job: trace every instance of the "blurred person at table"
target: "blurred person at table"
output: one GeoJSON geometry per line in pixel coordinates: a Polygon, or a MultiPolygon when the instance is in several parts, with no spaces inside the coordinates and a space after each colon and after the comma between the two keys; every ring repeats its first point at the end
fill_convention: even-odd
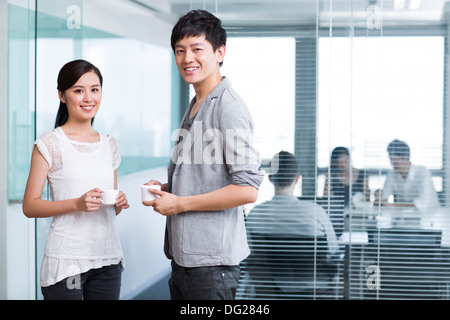
{"type": "Polygon", "coordinates": [[[350,154],[348,149],[344,147],[336,147],[331,153],[329,174],[326,179],[324,189],[324,196],[332,195],[336,199],[344,199],[344,206],[346,207],[350,206],[352,197],[358,193],[363,194],[363,201],[370,201],[370,191],[368,187],[368,179],[365,170],[358,169],[351,166],[350,160],[350,154]]]}
{"type": "Polygon", "coordinates": [[[331,221],[327,213],[321,206],[310,200],[300,200],[293,194],[296,185],[300,177],[299,172],[299,166],[295,156],[289,152],[281,151],[275,155],[271,161],[271,168],[277,168],[276,172],[269,172],[269,179],[274,187],[274,195],[272,199],[254,207],[246,218],[246,226],[250,236],[253,232],[259,234],[264,233],[288,235],[327,237],[328,253],[332,254],[336,252],[337,248],[336,234],[331,221]]]}
{"type": "Polygon", "coordinates": [[[438,196],[433,184],[430,171],[423,166],[413,165],[410,160],[410,147],[404,142],[396,139],[389,143],[387,150],[391,164],[393,168],[387,175],[383,190],[379,191],[375,194],[375,201],[382,206],[393,207],[397,207],[416,208],[424,212],[431,211],[439,207],[439,203],[438,196]],[[388,199],[392,194],[394,198],[394,203],[389,203],[388,199]]]}

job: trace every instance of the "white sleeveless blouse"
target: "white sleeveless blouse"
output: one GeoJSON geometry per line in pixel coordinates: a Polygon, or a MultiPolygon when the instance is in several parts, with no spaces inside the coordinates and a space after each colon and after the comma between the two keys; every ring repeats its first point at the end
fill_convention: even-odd
{"type": "MultiPolygon", "coordinates": [[[[96,268],[124,262],[116,221],[115,207],[101,205],[100,210],[93,212],[72,212],[54,216],[50,228],[41,269],[41,287],[49,286],[68,277],[96,268]]],[[[97,187],[103,190],[114,189],[114,172],[118,167],[121,160],[118,142],[110,136],[101,134],[99,142],[89,143],[70,140],[61,128],[57,128],[43,134],[34,142],[49,165],[48,181],[54,201],[78,198],[88,191],[97,187]]]]}

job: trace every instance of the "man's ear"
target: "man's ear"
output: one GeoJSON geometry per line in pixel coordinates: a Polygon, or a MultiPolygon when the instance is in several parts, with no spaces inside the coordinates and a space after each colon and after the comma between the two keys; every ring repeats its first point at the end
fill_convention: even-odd
{"type": "Polygon", "coordinates": [[[226,52],[226,48],[223,44],[222,46],[218,47],[216,51],[216,60],[219,64],[223,62],[226,52]]]}

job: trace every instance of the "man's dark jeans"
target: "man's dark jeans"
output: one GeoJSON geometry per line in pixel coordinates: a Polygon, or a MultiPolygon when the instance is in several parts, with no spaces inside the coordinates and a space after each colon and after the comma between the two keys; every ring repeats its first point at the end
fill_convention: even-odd
{"type": "Polygon", "coordinates": [[[169,286],[172,300],[234,300],[239,279],[240,273],[240,266],[212,266],[187,268],[178,265],[172,260],[172,274],[169,280],[169,286]]]}

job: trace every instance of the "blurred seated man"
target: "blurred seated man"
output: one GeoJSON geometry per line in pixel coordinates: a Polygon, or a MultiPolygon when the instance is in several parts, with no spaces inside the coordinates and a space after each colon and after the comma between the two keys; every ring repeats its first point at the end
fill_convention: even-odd
{"type": "Polygon", "coordinates": [[[410,161],[410,150],[408,145],[404,142],[396,139],[389,144],[387,149],[390,161],[393,168],[387,175],[383,190],[375,192],[375,203],[382,206],[397,207],[416,208],[421,211],[425,212],[435,210],[439,205],[438,196],[433,184],[430,171],[423,166],[413,165],[410,161]],[[394,203],[388,203],[388,199],[391,194],[394,198],[394,203]]]}
{"type": "Polygon", "coordinates": [[[333,289],[333,280],[336,273],[336,257],[338,246],[334,229],[326,212],[323,208],[312,201],[298,199],[293,193],[295,186],[299,179],[299,167],[294,154],[282,151],[275,155],[271,162],[271,168],[273,172],[268,172],[270,180],[274,187],[275,194],[272,199],[256,206],[248,215],[246,222],[251,253],[246,261],[250,277],[255,282],[254,289],[256,297],[261,293],[264,298],[273,297],[312,297],[312,291],[327,296],[333,289]]]}
{"type": "Polygon", "coordinates": [[[293,194],[295,186],[299,179],[299,167],[296,159],[294,155],[285,151],[281,151],[273,157],[271,164],[271,168],[275,168],[274,172],[269,174],[269,179],[273,185],[275,194],[272,199],[256,206],[249,214],[246,221],[247,229],[249,233],[265,233],[287,235],[327,237],[328,249],[329,253],[335,253],[337,249],[337,244],[336,235],[329,217],[324,209],[312,201],[300,200],[293,194]]]}

